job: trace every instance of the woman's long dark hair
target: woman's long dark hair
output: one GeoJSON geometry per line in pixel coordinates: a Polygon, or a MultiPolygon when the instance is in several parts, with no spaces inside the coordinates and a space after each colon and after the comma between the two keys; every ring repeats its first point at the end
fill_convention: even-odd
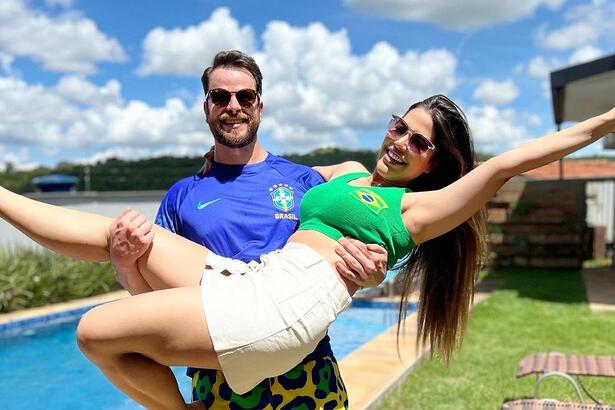
{"type": "MultiPolygon", "coordinates": [[[[485,260],[486,246],[486,221],[484,208],[465,222],[445,234],[425,242],[416,247],[401,265],[397,280],[401,286],[402,296],[399,317],[399,324],[405,318],[409,296],[416,288],[420,288],[417,317],[418,329],[417,343],[429,344],[432,355],[439,354],[447,364],[457,344],[462,339],[474,293],[475,276],[485,260]]],[[[447,186],[472,170],[475,166],[473,145],[467,120],[460,108],[446,96],[436,95],[414,104],[408,110],[422,108],[432,117],[436,149],[430,161],[430,171],[411,181],[409,188],[413,191],[437,190],[447,186]]]]}

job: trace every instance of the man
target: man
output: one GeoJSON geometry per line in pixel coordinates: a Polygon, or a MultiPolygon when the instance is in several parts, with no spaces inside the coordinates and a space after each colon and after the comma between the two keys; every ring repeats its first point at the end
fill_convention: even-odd
{"type": "MultiPolygon", "coordinates": [[[[297,165],[267,152],[258,142],[257,135],[263,104],[261,100],[262,76],[259,67],[252,58],[238,51],[222,51],[215,56],[212,66],[206,69],[201,79],[206,97],[204,104],[205,117],[215,140],[213,161],[205,172],[182,180],[175,184],[163,198],[155,223],[191,240],[206,246],[217,254],[247,262],[258,259],[261,254],[281,248],[298,225],[299,204],[303,195],[309,188],[322,182],[320,175],[308,167],[297,165]]],[[[245,395],[237,395],[231,391],[221,371],[188,369],[188,375],[193,377],[193,400],[202,400],[207,408],[232,409],[323,408],[330,409],[347,407],[347,395],[327,336],[295,369],[283,375],[265,380],[245,395]]],[[[365,245],[351,239],[342,239],[339,253],[346,262],[337,267],[339,272],[362,286],[376,286],[386,274],[386,251],[377,245],[365,245]]],[[[151,290],[145,281],[139,281],[134,259],[130,253],[129,239],[144,222],[131,211],[124,213],[111,227],[112,258],[121,283],[133,294],[151,290]]]]}

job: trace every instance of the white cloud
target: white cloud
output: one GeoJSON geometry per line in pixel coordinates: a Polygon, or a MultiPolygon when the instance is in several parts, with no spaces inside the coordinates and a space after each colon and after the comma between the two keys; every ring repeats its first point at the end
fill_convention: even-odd
{"type": "Polygon", "coordinates": [[[24,171],[32,169],[36,167],[36,165],[28,160],[29,156],[29,152],[27,148],[23,147],[20,148],[16,151],[10,151],[4,146],[0,145],[0,172],[7,170],[7,164],[11,166],[13,170],[20,171],[24,171]]]}
{"type": "Polygon", "coordinates": [[[38,143],[49,144],[62,143],[63,139],[62,127],[69,121],[79,114],[78,108],[67,104],[64,99],[40,85],[29,85],[25,81],[11,77],[0,77],[0,119],[0,142],[16,142],[30,144],[38,143]]]}
{"type": "Polygon", "coordinates": [[[121,88],[120,83],[116,80],[110,80],[103,87],[98,87],[84,78],[83,76],[72,75],[61,77],[55,88],[59,94],[68,99],[77,102],[93,105],[116,104],[121,103],[121,88]]]}
{"type": "Polygon", "coordinates": [[[500,82],[492,80],[484,80],[475,90],[473,96],[476,99],[480,100],[483,104],[492,105],[501,105],[506,104],[516,99],[519,94],[519,90],[512,80],[508,80],[500,82]]]}
{"type": "Polygon", "coordinates": [[[565,68],[567,66],[578,64],[596,59],[602,56],[603,52],[598,48],[591,46],[586,46],[578,49],[565,61],[557,57],[553,57],[537,56],[531,59],[527,66],[527,74],[531,77],[541,81],[541,87],[544,95],[546,99],[551,97],[550,78],[550,73],[559,69],[565,68]]]}
{"type": "Polygon", "coordinates": [[[615,44],[615,35],[612,29],[615,25],[615,3],[607,0],[592,0],[587,3],[570,8],[564,15],[564,22],[558,27],[541,26],[536,34],[536,41],[538,45],[546,49],[558,51],[559,57],[536,56],[530,61],[527,67],[527,75],[541,80],[541,87],[543,88],[545,97],[550,97],[549,73],[555,70],[597,59],[604,55],[601,44],[615,44]],[[570,52],[567,58],[561,57],[562,51],[570,52]]]}
{"type": "Polygon", "coordinates": [[[548,32],[540,29],[537,35],[537,39],[540,46],[548,49],[565,50],[578,47],[592,43],[598,38],[599,32],[592,27],[592,25],[585,22],[578,22],[578,23],[548,32]]]}
{"type": "Polygon", "coordinates": [[[411,51],[401,54],[388,43],[382,42],[375,45],[365,55],[353,55],[346,31],[331,32],[320,23],[313,23],[304,28],[293,27],[283,22],[270,22],[263,35],[263,52],[254,55],[265,75],[263,97],[266,111],[261,129],[286,149],[306,151],[317,146],[348,144],[354,146],[358,132],[372,130],[381,126],[391,113],[399,113],[406,109],[411,103],[437,93],[447,93],[456,86],[456,58],[447,50],[431,50],[421,53],[411,51]]]}
{"type": "Polygon", "coordinates": [[[543,98],[550,98],[551,94],[550,81],[550,72],[562,67],[566,64],[558,58],[553,57],[549,58],[542,56],[536,56],[527,64],[527,74],[531,77],[539,80],[542,91],[543,98]]]}
{"type": "MultiPolygon", "coordinates": [[[[402,113],[411,103],[437,93],[448,93],[456,87],[456,57],[448,50],[406,51],[401,53],[386,42],[379,43],[363,54],[354,54],[347,34],[344,30],[333,32],[318,22],[304,27],[295,27],[283,22],[274,21],[268,24],[262,36],[262,49],[253,53],[265,76],[263,99],[265,111],[259,135],[266,145],[272,145],[281,152],[304,152],[320,146],[342,145],[352,149],[360,146],[359,137],[381,129],[391,113],[402,113]]],[[[0,77],[0,119],[0,142],[14,142],[60,152],[64,148],[85,149],[89,152],[101,151],[105,155],[136,155],[141,152],[192,153],[206,149],[213,141],[202,112],[202,97],[188,102],[186,98],[170,97],[157,107],[140,100],[125,100],[121,94],[121,84],[115,79],[102,84],[95,84],[79,74],[60,77],[56,84],[49,86],[30,84],[14,76],[0,77]]],[[[209,22],[223,17],[228,11],[215,11],[209,22]]],[[[208,61],[200,60],[195,82],[208,61]]]]}
{"type": "Polygon", "coordinates": [[[474,106],[469,108],[466,112],[467,118],[472,131],[477,150],[489,152],[497,152],[517,146],[526,141],[529,135],[528,130],[523,126],[524,122],[521,116],[515,111],[511,109],[499,109],[493,106],[488,106],[478,107],[474,106]]]}
{"type": "Polygon", "coordinates": [[[126,56],[119,42],[101,32],[93,21],[74,13],[65,13],[55,17],[49,16],[40,11],[29,8],[23,0],[3,0],[0,4],[0,50],[10,55],[28,57],[42,64],[43,68],[50,71],[71,72],[88,74],[96,71],[95,63],[103,61],[117,62],[126,60],[126,56]]]}
{"type": "MultiPolygon", "coordinates": [[[[207,138],[209,131],[204,121],[200,103],[196,103],[191,107],[187,107],[180,99],[168,99],[163,107],[152,107],[141,101],[130,101],[126,106],[107,106],[101,116],[107,123],[104,129],[107,142],[134,145],[158,145],[173,142],[186,144],[203,142],[211,139],[207,138]]],[[[98,123],[98,118],[93,117],[94,121],[89,124],[98,123]]]]}
{"type": "Polygon", "coordinates": [[[64,77],[54,86],[30,85],[20,79],[9,77],[0,77],[0,119],[0,143],[15,143],[57,149],[64,147],[77,148],[103,146],[111,144],[129,147],[149,146],[152,151],[158,146],[170,144],[185,145],[211,143],[212,138],[203,118],[200,101],[195,101],[191,107],[176,99],[169,99],[161,107],[153,107],[141,101],[132,100],[125,103],[121,97],[119,83],[113,79],[100,88],[79,77],[64,77]],[[83,96],[79,97],[75,91],[82,86],[83,96]]]}
{"type": "Polygon", "coordinates": [[[140,75],[159,74],[200,75],[211,62],[214,56],[219,50],[230,49],[238,49],[251,54],[254,49],[254,33],[250,26],[240,27],[239,23],[230,15],[229,8],[217,8],[208,19],[196,26],[167,30],[159,27],[154,29],[147,34],[143,42],[143,61],[138,70],[140,75]]]}
{"type": "Polygon", "coordinates": [[[539,115],[535,114],[529,114],[527,120],[528,124],[531,125],[535,127],[542,125],[542,119],[539,115]]]}
{"type": "Polygon", "coordinates": [[[603,51],[597,47],[589,46],[585,46],[578,49],[571,55],[569,60],[570,64],[578,64],[590,61],[598,58],[604,55],[603,51]]]}
{"type": "Polygon", "coordinates": [[[14,57],[8,54],[7,54],[0,52],[0,68],[3,72],[7,74],[11,74],[13,70],[12,69],[12,64],[14,60],[14,57]]]}
{"type": "Polygon", "coordinates": [[[472,0],[461,1],[439,0],[424,1],[418,0],[344,0],[344,4],[351,8],[369,15],[378,15],[397,20],[417,21],[433,23],[447,29],[458,30],[466,30],[492,26],[499,23],[514,21],[533,14],[536,9],[542,5],[557,10],[566,0],[520,0],[512,1],[472,0]]]}
{"type": "Polygon", "coordinates": [[[537,41],[540,46],[548,49],[561,50],[577,49],[586,46],[594,45],[599,39],[608,37],[613,38],[613,27],[615,27],[615,2],[604,0],[594,0],[589,3],[580,5],[573,8],[564,15],[565,23],[560,27],[549,30],[546,26],[538,30],[536,37],[537,41]]]}
{"type": "MultiPolygon", "coordinates": [[[[266,109],[259,135],[270,136],[285,148],[296,150],[307,150],[319,146],[330,145],[340,139],[343,143],[356,144],[358,132],[375,127],[392,113],[404,110],[412,102],[438,92],[448,92],[456,86],[455,74],[456,58],[447,50],[431,50],[420,53],[411,51],[401,54],[388,43],[378,43],[364,55],[353,55],[347,33],[343,30],[332,32],[320,23],[313,23],[305,27],[294,27],[285,22],[271,21],[262,35],[263,50],[252,52],[265,76],[263,99],[266,109]]],[[[140,74],[165,74],[200,75],[205,67],[210,64],[214,53],[222,49],[238,48],[251,52],[256,42],[250,26],[241,27],[226,8],[219,8],[213,12],[210,18],[198,25],[169,31],[158,28],[149,33],[144,42],[144,61],[139,70],[140,74]],[[219,32],[225,32],[226,36],[219,36],[219,32]]]]}
{"type": "Polygon", "coordinates": [[[565,65],[560,59],[556,58],[548,58],[541,56],[537,56],[532,59],[528,65],[527,72],[531,77],[539,79],[548,79],[550,72],[565,65]]]}

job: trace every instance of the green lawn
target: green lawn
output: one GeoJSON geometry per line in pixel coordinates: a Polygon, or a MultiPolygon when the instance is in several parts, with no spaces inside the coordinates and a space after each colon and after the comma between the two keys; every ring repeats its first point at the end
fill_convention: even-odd
{"type": "MultiPolygon", "coordinates": [[[[490,298],[476,306],[472,312],[469,327],[463,346],[455,356],[449,368],[444,367],[438,359],[425,360],[403,383],[381,402],[379,409],[499,409],[504,399],[530,397],[533,391],[534,375],[517,380],[514,376],[520,357],[531,353],[543,351],[555,351],[580,354],[615,355],[615,313],[590,313],[585,294],[585,287],[579,272],[564,271],[509,270],[491,273],[485,278],[502,280],[502,286],[492,294],[490,298]]],[[[586,377],[581,379],[594,395],[610,404],[615,404],[615,379],[586,377]]],[[[541,396],[563,400],[576,398],[572,387],[561,379],[547,379],[541,386],[541,396]]]]}

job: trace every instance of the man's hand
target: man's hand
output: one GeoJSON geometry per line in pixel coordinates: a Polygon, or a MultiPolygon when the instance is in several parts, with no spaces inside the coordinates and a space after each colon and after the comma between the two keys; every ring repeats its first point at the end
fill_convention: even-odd
{"type": "Polygon", "coordinates": [[[109,243],[110,259],[117,273],[118,280],[122,286],[131,292],[131,294],[140,293],[146,290],[142,284],[143,280],[138,270],[137,261],[149,248],[154,238],[153,227],[153,223],[147,220],[147,218],[132,209],[127,209],[109,226],[109,243]]]}
{"type": "Polygon", "coordinates": [[[387,272],[387,251],[381,246],[374,244],[365,244],[353,238],[345,237],[338,241],[340,245],[336,247],[336,253],[343,259],[345,263],[340,262],[336,263],[336,269],[342,276],[362,287],[377,287],[384,279],[387,272]]]}

